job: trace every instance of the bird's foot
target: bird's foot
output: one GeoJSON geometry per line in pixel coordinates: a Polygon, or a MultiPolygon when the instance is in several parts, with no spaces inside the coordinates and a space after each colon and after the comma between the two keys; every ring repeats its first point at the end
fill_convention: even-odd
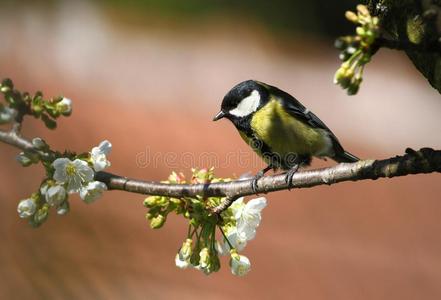
{"type": "Polygon", "coordinates": [[[254,177],[252,181],[251,186],[253,193],[257,195],[258,193],[258,183],[257,185],[258,180],[265,176],[263,175],[273,167],[269,166],[268,166],[257,173],[254,177]]]}
{"type": "Polygon", "coordinates": [[[258,183],[257,185],[258,180],[262,178],[264,175],[262,171],[259,171],[254,177],[251,184],[252,189],[253,193],[257,195],[258,187],[258,183]]]}
{"type": "Polygon", "coordinates": [[[292,180],[292,179],[294,175],[298,170],[299,169],[299,165],[296,165],[293,167],[288,171],[287,172],[285,177],[285,181],[288,186],[288,190],[289,190],[293,187],[292,180]]]}

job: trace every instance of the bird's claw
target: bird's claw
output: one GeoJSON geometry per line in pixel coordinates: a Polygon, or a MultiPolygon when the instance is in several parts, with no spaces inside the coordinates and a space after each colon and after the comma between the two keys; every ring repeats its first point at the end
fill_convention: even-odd
{"type": "Polygon", "coordinates": [[[258,195],[258,183],[257,185],[258,180],[262,178],[265,174],[268,171],[273,167],[270,165],[268,166],[257,173],[253,179],[251,185],[252,190],[254,194],[258,195]]]}
{"type": "Polygon", "coordinates": [[[285,182],[288,186],[288,190],[292,190],[291,189],[293,186],[292,180],[295,173],[298,171],[299,167],[300,166],[296,165],[288,171],[287,172],[285,178],[285,182]]]}
{"type": "Polygon", "coordinates": [[[263,177],[263,175],[259,173],[253,178],[251,185],[251,186],[253,193],[257,195],[258,193],[258,185],[257,183],[259,179],[263,177]]]}

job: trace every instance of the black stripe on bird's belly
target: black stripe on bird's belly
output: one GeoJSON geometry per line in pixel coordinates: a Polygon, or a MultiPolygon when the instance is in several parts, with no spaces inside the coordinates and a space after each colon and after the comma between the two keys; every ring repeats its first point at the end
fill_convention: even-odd
{"type": "Polygon", "coordinates": [[[279,153],[272,151],[270,146],[261,140],[252,135],[251,140],[253,151],[260,152],[262,157],[266,163],[270,166],[275,169],[279,169],[288,170],[298,165],[303,166],[309,165],[311,161],[311,155],[301,155],[293,153],[290,153],[282,155],[279,153]]]}
{"type": "Polygon", "coordinates": [[[290,153],[283,156],[276,152],[272,151],[270,146],[260,139],[255,136],[251,128],[250,123],[249,116],[240,120],[234,120],[237,122],[233,122],[238,130],[242,132],[250,139],[249,144],[250,147],[261,156],[268,165],[275,169],[279,169],[288,170],[298,165],[303,166],[309,165],[312,159],[310,155],[301,155],[293,153],[290,153]]]}

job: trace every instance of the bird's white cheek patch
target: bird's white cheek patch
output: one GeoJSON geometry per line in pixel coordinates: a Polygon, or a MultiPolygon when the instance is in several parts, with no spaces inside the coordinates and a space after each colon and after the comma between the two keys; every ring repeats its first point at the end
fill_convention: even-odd
{"type": "Polygon", "coordinates": [[[260,95],[258,91],[254,90],[249,96],[241,100],[237,107],[231,110],[230,111],[230,115],[231,114],[238,117],[243,117],[249,115],[254,112],[256,111],[259,106],[260,102],[260,95]]]}

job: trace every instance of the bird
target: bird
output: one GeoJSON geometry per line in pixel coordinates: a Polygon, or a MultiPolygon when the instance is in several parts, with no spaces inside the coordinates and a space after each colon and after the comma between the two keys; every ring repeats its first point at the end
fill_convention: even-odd
{"type": "Polygon", "coordinates": [[[313,156],[324,159],[329,158],[337,162],[357,162],[359,158],[344,150],[337,138],[332,132],[318,117],[291,95],[274,86],[254,80],[246,80],[233,87],[223,98],[220,111],[214,116],[213,121],[225,118],[232,122],[245,142],[263,159],[267,166],[256,174],[252,181],[252,189],[257,194],[258,180],[266,174],[271,168],[275,171],[280,170],[286,171],[285,181],[290,188],[292,185],[292,179],[297,170],[310,165],[313,156]]]}

